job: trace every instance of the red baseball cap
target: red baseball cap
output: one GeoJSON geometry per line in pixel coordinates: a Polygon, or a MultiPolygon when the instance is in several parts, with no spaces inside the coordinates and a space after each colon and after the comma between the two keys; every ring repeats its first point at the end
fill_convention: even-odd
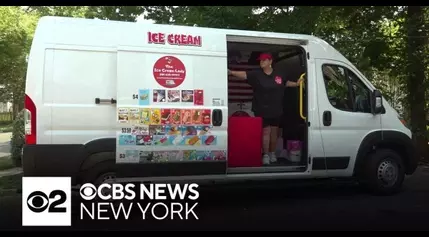
{"type": "Polygon", "coordinates": [[[268,60],[266,59],[270,60],[272,59],[272,55],[268,53],[261,53],[257,59],[258,60],[268,60]]]}

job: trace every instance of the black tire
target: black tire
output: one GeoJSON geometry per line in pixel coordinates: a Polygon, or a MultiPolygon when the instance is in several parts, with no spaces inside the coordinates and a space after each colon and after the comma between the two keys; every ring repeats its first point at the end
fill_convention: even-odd
{"type": "Polygon", "coordinates": [[[388,149],[378,149],[373,152],[366,158],[362,173],[361,182],[366,189],[367,187],[371,193],[378,195],[392,195],[397,193],[401,190],[402,186],[405,176],[404,167],[402,159],[395,151],[388,149]]]}
{"type": "MultiPolygon", "coordinates": [[[[86,183],[90,183],[97,187],[104,183],[108,178],[113,179],[117,177],[116,175],[115,164],[115,160],[113,160],[109,159],[109,160],[102,161],[96,164],[85,172],[83,175],[82,180],[82,184],[86,183]]],[[[97,197],[96,200],[102,200],[97,197]]],[[[106,154],[109,155],[109,153],[106,154]]]]}
{"type": "Polygon", "coordinates": [[[107,177],[112,177],[112,176],[116,177],[115,162],[115,161],[108,160],[96,164],[96,165],[86,171],[83,177],[83,183],[91,183],[97,186],[101,184],[107,177]]]}

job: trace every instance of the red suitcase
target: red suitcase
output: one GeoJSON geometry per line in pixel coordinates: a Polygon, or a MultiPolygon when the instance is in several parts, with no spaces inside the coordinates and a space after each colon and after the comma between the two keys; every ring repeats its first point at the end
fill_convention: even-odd
{"type": "Polygon", "coordinates": [[[262,128],[262,119],[258,117],[230,117],[228,123],[228,167],[258,167],[262,166],[262,137],[263,133],[262,128]]]}

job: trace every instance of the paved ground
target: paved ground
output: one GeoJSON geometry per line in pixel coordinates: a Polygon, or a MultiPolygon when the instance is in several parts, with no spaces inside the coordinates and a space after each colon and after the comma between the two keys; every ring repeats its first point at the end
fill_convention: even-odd
{"type": "Polygon", "coordinates": [[[5,170],[0,170],[0,178],[6,176],[8,176],[22,173],[23,171],[21,167],[17,167],[13,168],[5,170]]]}
{"type": "MultiPolygon", "coordinates": [[[[10,140],[12,133],[8,132],[10,133],[0,133],[0,159],[7,158],[10,156],[10,140]]],[[[20,168],[16,167],[18,168],[14,168],[6,170],[0,170],[0,177],[2,177],[8,175],[13,175],[18,174],[22,172],[22,168],[18,167],[20,168]]]]}
{"type": "Polygon", "coordinates": [[[12,133],[10,132],[6,132],[8,133],[0,133],[0,143],[2,143],[10,141],[12,133]]]}
{"type": "Polygon", "coordinates": [[[10,152],[10,142],[11,134],[13,133],[0,133],[0,160],[3,157],[9,156],[10,152]]]}
{"type": "MultiPolygon", "coordinates": [[[[406,180],[403,192],[393,196],[384,197],[372,196],[355,187],[354,185],[328,182],[309,185],[299,186],[277,182],[240,185],[234,185],[227,187],[207,188],[201,191],[201,197],[199,205],[196,210],[200,219],[196,221],[164,221],[142,220],[140,215],[133,216],[127,221],[104,221],[100,223],[92,221],[78,221],[78,212],[74,214],[73,229],[126,230],[169,230],[174,229],[183,230],[187,229],[194,230],[234,230],[345,230],[429,230],[428,220],[429,214],[429,167],[420,167],[416,174],[406,180]]],[[[13,197],[0,197],[0,229],[21,229],[21,196],[13,197]]]]}

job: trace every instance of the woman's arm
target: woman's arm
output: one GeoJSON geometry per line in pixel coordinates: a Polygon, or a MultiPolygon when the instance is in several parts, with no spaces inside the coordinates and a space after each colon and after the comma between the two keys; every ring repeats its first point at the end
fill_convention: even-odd
{"type": "Polygon", "coordinates": [[[299,85],[299,83],[297,82],[287,81],[286,86],[287,87],[298,87],[299,85]]]}
{"type": "Polygon", "coordinates": [[[231,75],[240,79],[245,80],[247,79],[247,75],[246,71],[232,71],[228,69],[228,75],[231,75]]]}
{"type": "Polygon", "coordinates": [[[286,83],[286,87],[298,87],[303,80],[304,80],[303,76],[301,76],[298,80],[297,82],[287,81],[286,83]]]}

